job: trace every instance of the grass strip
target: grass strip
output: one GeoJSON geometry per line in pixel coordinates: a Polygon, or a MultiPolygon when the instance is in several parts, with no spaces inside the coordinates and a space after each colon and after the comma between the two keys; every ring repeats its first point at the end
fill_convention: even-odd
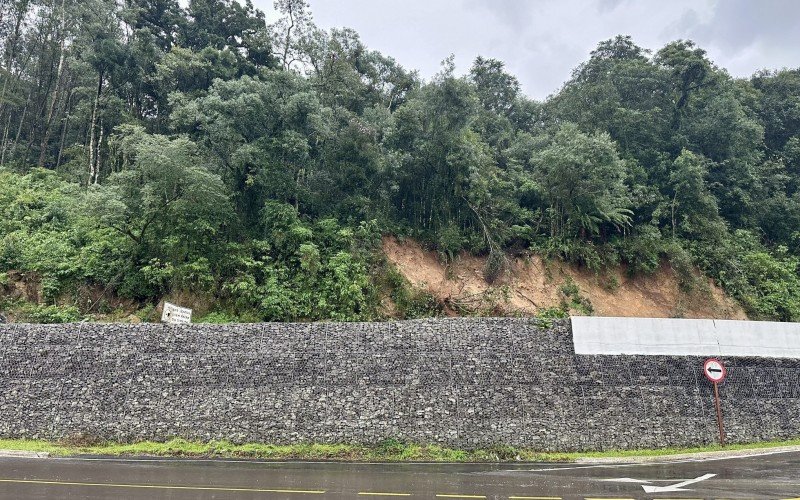
{"type": "MultiPolygon", "coordinates": [[[[176,439],[163,442],[144,441],[130,444],[110,442],[82,442],[73,439],[55,442],[46,440],[0,439],[0,449],[49,453],[53,456],[100,455],[111,456],[136,456],[286,460],[375,461],[392,462],[570,462],[582,458],[621,458],[643,456],[658,456],[723,450],[719,445],[685,448],[675,448],[558,453],[560,452],[542,452],[505,446],[499,446],[470,450],[463,450],[433,445],[424,445],[404,443],[396,440],[388,440],[373,446],[342,444],[319,444],[307,443],[287,445],[253,444],[235,444],[225,441],[214,441],[205,443],[176,439]]],[[[760,449],[781,446],[800,445],[800,439],[728,445],[724,450],[760,449]]]]}

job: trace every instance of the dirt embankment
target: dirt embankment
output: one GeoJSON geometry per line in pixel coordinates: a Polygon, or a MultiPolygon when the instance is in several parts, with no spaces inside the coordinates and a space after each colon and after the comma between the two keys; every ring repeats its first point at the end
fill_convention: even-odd
{"type": "Polygon", "coordinates": [[[712,282],[703,278],[704,282],[691,293],[682,292],[674,272],[666,263],[653,275],[629,277],[624,267],[608,271],[600,275],[567,263],[556,261],[546,261],[535,255],[511,258],[508,272],[493,284],[487,283],[484,277],[486,258],[463,254],[449,265],[442,264],[434,252],[425,249],[415,241],[406,239],[402,243],[392,236],[383,239],[383,249],[387,258],[411,284],[428,292],[445,304],[449,313],[455,315],[459,309],[485,312],[489,314],[510,314],[532,315],[545,308],[560,307],[572,300],[564,294],[565,285],[577,286],[580,298],[588,300],[596,316],[669,317],[735,319],[748,319],[741,307],[712,282]]]}

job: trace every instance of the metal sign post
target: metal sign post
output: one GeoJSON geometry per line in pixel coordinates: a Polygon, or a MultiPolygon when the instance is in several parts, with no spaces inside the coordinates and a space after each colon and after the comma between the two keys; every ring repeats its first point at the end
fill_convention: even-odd
{"type": "Polygon", "coordinates": [[[719,438],[721,446],[725,447],[725,434],[718,388],[718,384],[725,380],[727,372],[723,364],[720,360],[711,357],[704,362],[703,370],[704,374],[709,381],[713,383],[714,391],[714,396],[716,415],[719,432],[719,438]]]}

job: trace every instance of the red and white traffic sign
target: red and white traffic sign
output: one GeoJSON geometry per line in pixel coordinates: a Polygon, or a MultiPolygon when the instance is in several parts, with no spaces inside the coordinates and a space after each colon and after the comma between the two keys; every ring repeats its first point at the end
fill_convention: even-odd
{"type": "Polygon", "coordinates": [[[722,362],[715,358],[711,358],[704,361],[703,371],[707,379],[713,383],[721,383],[726,378],[727,372],[722,362]]]}

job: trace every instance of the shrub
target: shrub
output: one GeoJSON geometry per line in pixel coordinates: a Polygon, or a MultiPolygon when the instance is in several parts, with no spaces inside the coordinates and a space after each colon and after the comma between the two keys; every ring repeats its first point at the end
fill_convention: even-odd
{"type": "Polygon", "coordinates": [[[77,308],[73,306],[43,305],[34,304],[24,304],[20,310],[20,319],[26,322],[35,323],[65,323],[76,322],[80,320],[82,316],[77,308]]]}
{"type": "Polygon", "coordinates": [[[647,225],[638,227],[635,235],[619,239],[616,244],[622,261],[628,265],[628,272],[630,275],[643,274],[652,274],[660,268],[661,259],[665,254],[665,245],[661,237],[660,231],[655,227],[647,225]]]}
{"type": "Polygon", "coordinates": [[[484,269],[484,278],[487,283],[491,284],[502,277],[508,266],[507,257],[501,250],[495,250],[490,253],[487,259],[484,269]]]}
{"type": "Polygon", "coordinates": [[[218,311],[214,311],[207,314],[195,322],[199,323],[216,324],[232,323],[237,322],[237,318],[225,312],[218,311]]]}

